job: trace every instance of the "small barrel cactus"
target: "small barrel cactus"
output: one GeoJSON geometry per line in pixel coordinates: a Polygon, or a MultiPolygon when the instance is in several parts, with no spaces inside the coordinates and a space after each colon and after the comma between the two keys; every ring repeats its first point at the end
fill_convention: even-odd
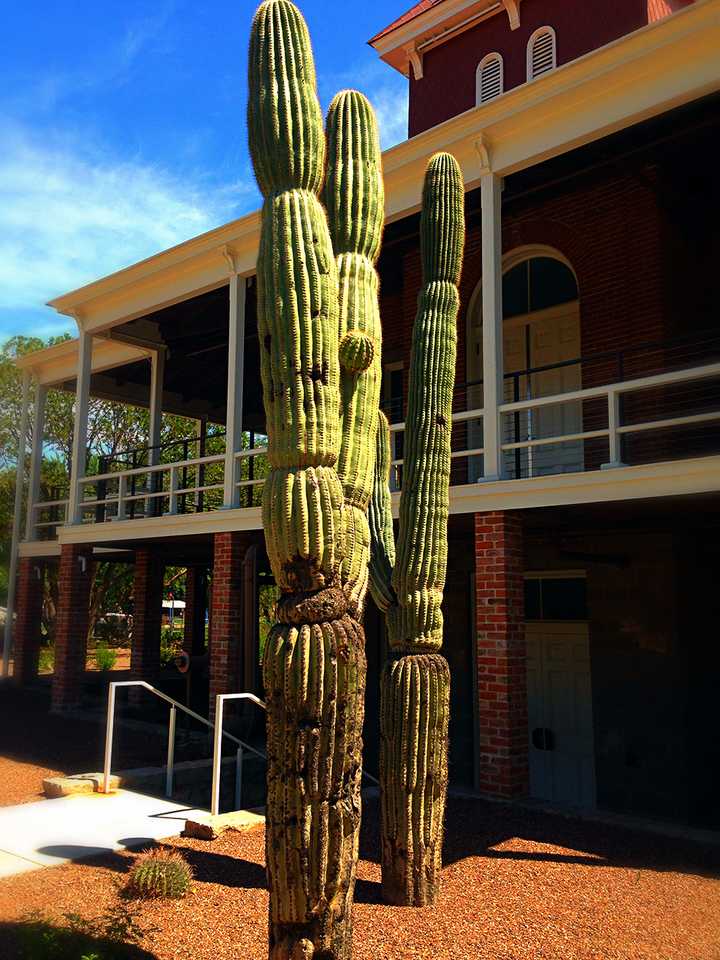
{"type": "Polygon", "coordinates": [[[131,895],[144,898],[177,899],[184,897],[191,888],[192,878],[192,868],[178,851],[161,848],[145,851],[138,855],[131,869],[127,887],[131,895]]]}

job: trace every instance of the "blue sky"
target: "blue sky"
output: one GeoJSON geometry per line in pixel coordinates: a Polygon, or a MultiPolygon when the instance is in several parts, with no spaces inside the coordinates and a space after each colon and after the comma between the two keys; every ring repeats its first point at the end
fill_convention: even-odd
{"type": "MultiPolygon", "coordinates": [[[[260,203],[248,157],[245,124],[247,43],[255,2],[148,0],[18,3],[3,2],[0,69],[0,340],[18,333],[43,337],[74,329],[74,324],[43,305],[47,300],[254,209],[260,203]]],[[[365,41],[410,6],[409,0],[365,0],[357,5],[305,0],[300,5],[311,29],[323,109],[338,89],[354,86],[368,95],[378,112],[384,148],[406,137],[407,81],[381,61],[365,41]]]]}

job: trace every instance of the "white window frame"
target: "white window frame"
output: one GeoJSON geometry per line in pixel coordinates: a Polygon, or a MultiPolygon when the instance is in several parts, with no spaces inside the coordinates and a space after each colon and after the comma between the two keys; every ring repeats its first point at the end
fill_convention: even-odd
{"type": "Polygon", "coordinates": [[[557,37],[555,29],[549,25],[544,25],[533,32],[528,41],[526,52],[526,73],[527,81],[529,82],[550,72],[557,67],[557,37]],[[552,65],[549,70],[544,71],[536,76],[533,73],[533,56],[534,46],[537,39],[544,34],[549,34],[552,41],[552,65]]]}
{"type": "Polygon", "coordinates": [[[502,56],[498,51],[494,51],[483,57],[476,70],[476,105],[480,105],[491,101],[504,93],[504,60],[502,56]],[[484,67],[492,61],[498,61],[500,70],[500,88],[497,94],[482,101],[482,75],[484,67]]]}

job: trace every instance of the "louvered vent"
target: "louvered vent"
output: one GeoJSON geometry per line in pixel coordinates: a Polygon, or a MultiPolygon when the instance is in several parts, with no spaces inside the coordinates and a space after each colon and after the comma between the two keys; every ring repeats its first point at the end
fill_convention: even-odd
{"type": "Polygon", "coordinates": [[[531,38],[528,45],[528,79],[531,80],[555,68],[556,64],[556,40],[554,31],[547,26],[537,31],[531,38]]]}
{"type": "Polygon", "coordinates": [[[477,102],[481,104],[495,98],[503,93],[503,60],[499,54],[490,54],[481,61],[478,70],[478,81],[477,102]]]}

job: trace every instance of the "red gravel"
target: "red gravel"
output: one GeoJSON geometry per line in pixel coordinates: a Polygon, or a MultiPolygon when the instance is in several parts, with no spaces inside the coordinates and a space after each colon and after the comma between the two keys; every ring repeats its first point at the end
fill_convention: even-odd
{"type": "MultiPolygon", "coordinates": [[[[373,857],[377,846],[377,804],[367,804],[356,902],[354,960],[618,960],[718,960],[720,956],[720,858],[717,850],[704,850],[685,842],[478,801],[453,801],[450,807],[443,889],[437,909],[390,908],[380,903],[379,868],[373,857]]],[[[193,865],[197,880],[187,900],[140,903],[140,923],[159,929],[141,945],[159,960],[265,960],[267,894],[264,888],[263,829],[258,828],[242,834],[228,834],[211,844],[181,839],[172,842],[193,865]]],[[[58,918],[70,910],[92,917],[117,900],[116,883],[133,859],[129,853],[90,862],[69,865],[0,881],[0,956],[13,960],[13,920],[36,908],[58,918]]]]}

